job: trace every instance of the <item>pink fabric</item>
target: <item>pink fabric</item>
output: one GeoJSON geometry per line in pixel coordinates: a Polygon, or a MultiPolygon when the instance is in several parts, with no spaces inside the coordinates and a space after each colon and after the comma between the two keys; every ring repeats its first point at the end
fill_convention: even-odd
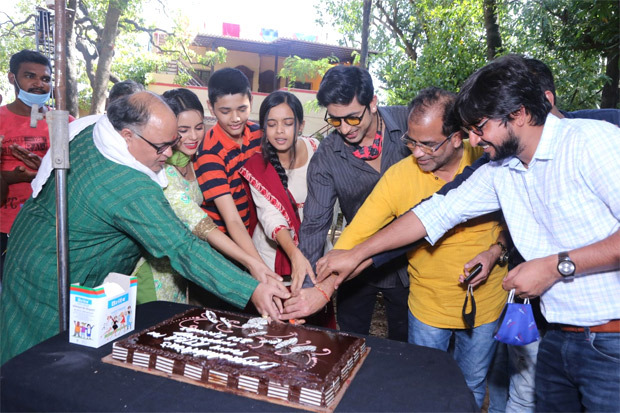
{"type": "Polygon", "coordinates": [[[227,23],[223,23],[223,30],[222,34],[225,36],[238,37],[236,38],[240,37],[240,25],[238,24],[227,23]]]}

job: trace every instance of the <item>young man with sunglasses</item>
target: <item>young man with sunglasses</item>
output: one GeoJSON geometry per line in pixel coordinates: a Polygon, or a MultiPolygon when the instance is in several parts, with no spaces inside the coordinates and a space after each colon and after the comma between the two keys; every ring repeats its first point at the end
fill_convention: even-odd
{"type": "MultiPolygon", "coordinates": [[[[370,75],[366,70],[356,66],[335,66],[328,71],[322,80],[317,96],[320,105],[326,108],[325,121],[335,128],[322,142],[309,164],[308,173],[308,195],[304,208],[304,218],[300,231],[300,249],[313,266],[324,253],[328,231],[332,223],[335,202],[338,200],[346,221],[350,222],[385,171],[394,164],[408,156],[409,152],[400,139],[407,128],[407,108],[403,106],[379,107],[370,75]]],[[[386,305],[389,338],[402,341],[407,341],[407,311],[408,277],[406,269],[406,262],[404,258],[377,270],[369,271],[353,283],[338,290],[337,301],[338,309],[337,318],[341,330],[368,335],[377,294],[382,292],[386,305]]],[[[317,294],[316,298],[324,301],[326,297],[316,288],[305,290],[303,294],[317,294]]]]}
{"type": "Polygon", "coordinates": [[[511,270],[503,283],[504,288],[523,298],[541,297],[542,313],[550,324],[539,346],[536,364],[536,411],[620,411],[620,306],[620,203],[619,129],[606,122],[577,119],[560,119],[550,113],[552,106],[523,56],[507,55],[492,62],[472,75],[464,84],[457,100],[457,107],[462,123],[469,126],[471,143],[483,147],[492,160],[477,170],[466,182],[444,195],[436,195],[417,206],[371,238],[349,251],[332,252],[317,263],[318,280],[335,272],[345,279],[362,262],[375,253],[424,238],[434,243],[455,224],[501,208],[516,247],[526,261],[511,270]]]}
{"type": "MultiPolygon", "coordinates": [[[[109,272],[130,273],[144,251],[155,257],[168,257],[173,268],[183,276],[239,308],[244,308],[250,299],[261,313],[278,319],[280,313],[273,302],[273,295],[287,299],[289,295],[284,285],[274,286],[258,282],[193,235],[177,217],[161,190],[168,185],[163,165],[172,154],[172,146],[178,141],[177,118],[160,97],[149,92],[139,92],[114,101],[104,116],[76,136],[70,143],[71,170],[67,178],[67,212],[69,219],[69,254],[70,282],[91,288],[100,285],[109,272]]],[[[57,333],[58,319],[56,277],[55,177],[50,177],[38,194],[27,201],[15,221],[8,248],[0,307],[1,343],[0,364],[41,341],[57,333]]]]}

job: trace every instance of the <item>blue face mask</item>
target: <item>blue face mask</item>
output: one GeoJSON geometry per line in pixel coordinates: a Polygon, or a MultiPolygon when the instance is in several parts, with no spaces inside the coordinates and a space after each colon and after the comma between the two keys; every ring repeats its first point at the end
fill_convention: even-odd
{"type": "Polygon", "coordinates": [[[46,94],[36,94],[27,92],[20,88],[18,84],[15,78],[15,84],[19,90],[18,99],[31,108],[35,104],[41,107],[50,99],[51,94],[51,90],[46,94]]]}

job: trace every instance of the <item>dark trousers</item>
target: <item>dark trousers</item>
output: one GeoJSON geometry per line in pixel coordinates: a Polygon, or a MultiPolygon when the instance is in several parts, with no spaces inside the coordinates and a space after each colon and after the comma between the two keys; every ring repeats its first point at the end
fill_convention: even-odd
{"type": "Polygon", "coordinates": [[[383,294],[386,310],[388,325],[388,339],[407,342],[408,334],[408,298],[409,288],[401,285],[394,288],[380,288],[369,284],[364,276],[360,276],[344,283],[338,288],[336,305],[338,325],[342,331],[364,335],[368,335],[376,299],[379,292],[383,294]]]}

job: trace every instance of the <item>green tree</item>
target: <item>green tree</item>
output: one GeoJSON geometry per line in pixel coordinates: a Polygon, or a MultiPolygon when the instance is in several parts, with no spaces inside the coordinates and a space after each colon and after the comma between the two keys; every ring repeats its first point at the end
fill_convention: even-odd
{"type": "Polygon", "coordinates": [[[318,76],[322,77],[328,69],[332,67],[334,63],[338,62],[337,57],[329,57],[317,60],[305,59],[298,56],[289,56],[284,61],[283,66],[278,75],[281,78],[287,79],[288,87],[293,88],[296,81],[308,81],[317,77],[318,76]]]}
{"type": "MultiPolygon", "coordinates": [[[[470,74],[495,56],[510,52],[527,54],[545,61],[553,69],[562,107],[569,110],[587,107],[618,107],[618,58],[619,42],[618,1],[533,0],[516,1],[510,0],[373,0],[370,35],[371,69],[384,83],[388,104],[404,104],[424,87],[436,86],[455,91],[470,74]]],[[[324,0],[316,6],[320,16],[319,22],[336,28],[342,36],[341,43],[351,47],[360,47],[362,23],[362,0],[324,0]]]]}
{"type": "Polygon", "coordinates": [[[14,91],[13,87],[9,84],[5,74],[9,72],[9,60],[12,55],[22,49],[34,49],[35,45],[35,15],[31,13],[25,13],[20,11],[18,5],[15,5],[17,12],[7,11],[0,11],[0,92],[3,96],[3,103],[5,104],[13,100],[14,91]]]}
{"type": "Polygon", "coordinates": [[[555,76],[559,105],[564,109],[570,110],[595,107],[618,107],[619,64],[618,57],[620,50],[620,2],[607,0],[578,1],[570,0],[531,0],[527,2],[505,2],[504,13],[501,25],[505,33],[505,38],[511,40],[511,50],[527,54],[540,59],[550,66],[555,76]]]}
{"type": "MultiPolygon", "coordinates": [[[[384,92],[388,104],[406,104],[419,90],[432,85],[454,91],[471,72],[473,67],[484,63],[485,57],[479,45],[484,41],[483,10],[481,0],[464,0],[457,2],[450,0],[420,0],[415,2],[406,0],[374,0],[373,4],[369,42],[371,69],[386,86],[384,92]]],[[[333,24],[343,37],[343,44],[352,47],[360,47],[362,20],[362,1],[328,0],[317,6],[322,24],[333,24]]]]}
{"type": "MultiPolygon", "coordinates": [[[[185,61],[187,76],[180,76],[179,81],[190,81],[192,64],[212,65],[226,60],[226,49],[209,52],[203,56],[199,56],[189,48],[193,36],[187,30],[187,21],[177,13],[162,12],[163,19],[158,22],[174,28],[166,30],[145,22],[142,16],[145,0],[68,0],[67,8],[76,11],[67,15],[67,65],[66,69],[67,109],[74,115],[79,114],[78,107],[94,113],[103,111],[106,93],[111,83],[130,78],[146,85],[147,73],[165,68],[172,59],[185,61]],[[152,50],[146,50],[145,36],[152,50]]],[[[5,73],[8,69],[8,57],[23,48],[35,49],[34,19],[37,4],[25,0],[21,0],[11,13],[0,13],[0,70],[5,73]]],[[[10,92],[8,85],[2,84],[2,92],[10,92]]],[[[43,6],[43,0],[36,2],[43,6]]]]}

